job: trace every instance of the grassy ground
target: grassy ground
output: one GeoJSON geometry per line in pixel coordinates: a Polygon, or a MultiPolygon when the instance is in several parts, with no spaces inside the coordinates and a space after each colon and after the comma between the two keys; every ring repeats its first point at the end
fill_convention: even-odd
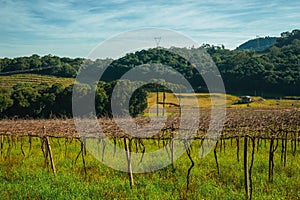
{"type": "MultiPolygon", "coordinates": [[[[28,137],[24,143],[25,158],[22,154],[20,148],[20,141],[15,144],[8,158],[6,155],[8,144],[4,143],[4,154],[0,160],[0,197],[12,199],[185,199],[244,199],[242,148],[240,154],[242,161],[238,162],[236,156],[236,146],[234,140],[232,147],[229,139],[226,143],[226,150],[220,152],[219,147],[217,150],[220,167],[220,175],[217,174],[214,158],[212,152],[202,159],[198,157],[200,144],[197,141],[192,144],[193,147],[192,154],[196,166],[192,169],[190,177],[190,189],[186,192],[186,175],[190,162],[185,154],[175,162],[175,171],[171,166],[152,173],[140,174],[134,174],[135,186],[130,190],[127,173],[116,171],[104,165],[89,154],[86,157],[87,175],[84,174],[83,166],[80,156],[76,163],[74,163],[76,156],[80,149],[80,145],[78,141],[67,142],[67,150],[65,154],[65,139],[51,139],[52,148],[57,170],[57,177],[55,178],[50,170],[44,167],[44,162],[40,140],[36,138],[33,141],[32,149],[29,155],[29,148],[28,137]]],[[[275,154],[275,171],[273,183],[268,183],[268,153],[269,143],[262,142],[258,152],[255,152],[255,157],[253,171],[253,199],[300,199],[300,177],[299,173],[300,167],[300,152],[299,149],[294,157],[288,149],[287,166],[284,168],[280,160],[280,147],[275,154]]]]}
{"type": "MultiPolygon", "coordinates": [[[[192,155],[196,166],[191,170],[190,187],[186,192],[186,175],[191,163],[185,154],[175,162],[175,171],[171,166],[152,173],[134,175],[135,186],[130,190],[127,173],[116,171],[104,165],[88,153],[86,158],[87,174],[86,176],[80,156],[75,164],[76,157],[80,150],[80,143],[74,140],[67,142],[67,151],[65,151],[65,139],[52,139],[51,143],[57,170],[57,177],[54,177],[50,169],[44,167],[44,160],[39,139],[33,139],[33,145],[30,154],[28,139],[26,137],[23,148],[26,156],[21,154],[20,141],[14,144],[9,156],[6,156],[8,147],[7,140],[4,144],[3,153],[0,157],[0,199],[244,199],[245,195],[244,188],[244,177],[242,157],[240,163],[236,158],[236,145],[231,146],[228,140],[225,152],[218,150],[218,156],[221,174],[217,174],[213,152],[202,159],[198,157],[201,145],[197,142],[193,143],[192,155]]],[[[275,171],[273,183],[268,183],[268,160],[269,142],[261,146],[255,156],[253,171],[253,199],[300,199],[300,147],[294,157],[288,148],[287,167],[282,166],[280,158],[280,145],[275,154],[275,171]]],[[[67,86],[75,80],[35,75],[0,76],[0,87],[10,87],[19,82],[39,83],[44,82],[52,83],[61,81],[67,86]]],[[[255,102],[251,103],[248,107],[261,107],[265,108],[282,107],[300,107],[300,100],[275,100],[271,99],[263,100],[259,97],[254,97],[255,102]]],[[[197,94],[198,107],[211,107],[210,94],[197,94]]],[[[247,107],[247,104],[233,104],[240,98],[232,95],[226,95],[226,104],[220,106],[233,107],[247,107]]],[[[156,100],[156,93],[150,93],[148,100],[148,109],[154,107],[156,100]]],[[[178,104],[179,100],[172,94],[166,93],[166,102],[178,104]]],[[[181,99],[188,103],[191,94],[181,94],[181,99]]],[[[176,106],[169,105],[167,112],[172,113],[176,106]]],[[[159,93],[159,101],[162,101],[162,93],[159,93]]],[[[212,94],[218,98],[222,94],[212,94]]],[[[242,156],[242,147],[240,154],[242,156]]]]}

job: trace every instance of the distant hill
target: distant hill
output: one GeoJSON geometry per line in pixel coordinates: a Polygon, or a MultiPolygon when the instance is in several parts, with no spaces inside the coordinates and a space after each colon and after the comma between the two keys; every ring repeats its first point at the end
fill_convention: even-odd
{"type": "MultiPolygon", "coordinates": [[[[204,48],[210,55],[218,68],[224,82],[227,92],[249,94],[249,95],[260,94],[275,94],[278,96],[295,96],[300,95],[300,30],[292,30],[294,31],[281,33],[281,37],[269,37],[253,39],[241,45],[238,49],[253,49],[253,51],[230,50],[223,47],[204,45],[199,49],[204,48]],[[263,50],[264,53],[256,53],[263,50]]],[[[183,55],[197,55],[198,49],[193,48],[189,49],[172,47],[171,52],[166,49],[158,48],[143,50],[130,53],[119,59],[115,60],[109,59],[101,60],[99,59],[94,61],[81,58],[62,58],[55,56],[49,55],[41,57],[37,55],[33,55],[29,57],[9,58],[0,58],[0,87],[4,87],[8,88],[18,83],[27,82],[55,82],[59,80],[45,80],[44,74],[58,77],[71,78],[76,77],[79,68],[85,69],[89,69],[89,73],[84,78],[89,79],[90,75],[104,71],[100,80],[108,83],[117,80],[130,70],[139,65],[144,65],[144,72],[150,71],[146,66],[151,67],[150,63],[157,63],[170,66],[182,74],[184,78],[190,82],[194,90],[198,92],[208,92],[207,87],[201,75],[210,72],[209,65],[201,65],[201,74],[193,66],[195,64],[189,62],[179,55],[172,52],[179,52],[183,55]],[[28,73],[42,75],[36,78],[30,77],[20,78],[20,76],[28,73]]],[[[151,71],[159,73],[161,69],[159,66],[152,66],[151,71]]],[[[168,72],[164,72],[172,75],[172,71],[168,72]]],[[[164,79],[158,75],[157,79],[164,79]]],[[[175,79],[179,81],[182,79],[175,79]]]]}
{"type": "Polygon", "coordinates": [[[273,37],[266,37],[264,38],[260,38],[252,39],[242,44],[238,47],[237,46],[237,50],[253,50],[259,52],[263,51],[272,46],[277,42],[275,41],[279,38],[273,37]]]}

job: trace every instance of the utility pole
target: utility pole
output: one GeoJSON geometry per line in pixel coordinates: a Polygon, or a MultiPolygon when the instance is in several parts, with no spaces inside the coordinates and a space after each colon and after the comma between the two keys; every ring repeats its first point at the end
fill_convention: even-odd
{"type": "MultiPolygon", "coordinates": [[[[158,117],[159,113],[159,103],[158,105],[159,101],[159,95],[158,97],[159,93],[158,87],[157,85],[156,95],[157,95],[156,99],[157,109],[156,107],[157,112],[156,114],[158,117]]],[[[157,50],[159,48],[160,40],[161,42],[161,37],[154,37],[154,38],[156,45],[157,50]]],[[[164,96],[165,98],[165,92],[163,89],[163,110],[164,108],[165,100],[164,96]]],[[[162,114],[163,114],[164,117],[164,109],[162,114]]]]}
{"type": "Polygon", "coordinates": [[[156,43],[156,47],[159,48],[159,44],[161,40],[161,37],[154,37],[154,39],[156,43]]]}
{"type": "Polygon", "coordinates": [[[260,36],[258,35],[256,35],[257,41],[257,50],[259,50],[260,46],[259,40],[260,36]]]}

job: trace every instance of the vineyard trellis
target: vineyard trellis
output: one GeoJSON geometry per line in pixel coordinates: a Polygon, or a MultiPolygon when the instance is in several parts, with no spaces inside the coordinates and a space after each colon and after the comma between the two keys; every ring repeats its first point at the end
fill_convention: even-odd
{"type": "MultiPolygon", "coordinates": [[[[244,182],[246,199],[251,199],[253,191],[252,180],[252,170],[255,153],[258,153],[261,146],[269,140],[270,146],[269,150],[268,173],[268,181],[272,182],[274,174],[274,169],[275,163],[274,156],[278,148],[281,148],[280,155],[280,163],[285,167],[287,164],[287,150],[289,146],[294,157],[300,144],[300,109],[296,108],[286,109],[227,109],[226,122],[219,139],[213,151],[218,175],[221,171],[218,159],[218,147],[220,152],[225,151],[226,147],[226,141],[230,141],[231,146],[235,143],[236,147],[236,157],[238,162],[241,162],[240,156],[243,155],[244,177],[244,182]],[[243,154],[241,154],[241,147],[243,147],[243,154]],[[240,144],[243,140],[243,145],[240,144]]],[[[24,158],[26,155],[23,145],[27,136],[29,144],[28,157],[32,148],[31,144],[32,138],[41,138],[41,147],[45,160],[45,166],[48,166],[50,160],[51,169],[56,177],[56,170],[50,143],[50,138],[65,138],[65,157],[68,150],[68,142],[75,139],[80,140],[80,150],[74,162],[76,162],[81,155],[85,175],[87,171],[85,160],[86,153],[85,142],[86,138],[98,138],[98,144],[102,143],[102,161],[104,158],[104,154],[106,145],[104,141],[96,135],[92,135],[81,137],[77,134],[73,119],[13,119],[9,120],[1,120],[0,133],[0,159],[9,159],[11,148],[16,147],[16,141],[20,141],[20,149],[24,158]],[[7,149],[4,153],[4,145],[7,144],[7,149]]],[[[153,140],[160,147],[161,145],[167,151],[174,169],[174,140],[178,140],[184,144],[186,148],[186,153],[191,163],[188,169],[186,179],[186,191],[189,191],[190,175],[195,163],[191,154],[191,149],[193,145],[188,145],[194,140],[200,140],[202,145],[205,138],[205,134],[209,127],[210,113],[210,109],[201,109],[201,119],[197,135],[193,138],[182,137],[184,138],[173,137],[178,134],[179,126],[179,118],[175,116],[169,116],[164,127],[153,136],[140,138],[131,136],[121,131],[112,119],[104,118],[99,119],[99,123],[107,137],[111,139],[115,144],[125,148],[130,186],[133,187],[134,181],[130,157],[134,150],[142,153],[141,162],[146,151],[145,141],[153,140]]],[[[149,118],[145,117],[136,118],[136,123],[142,125],[149,123],[149,118]]]]}

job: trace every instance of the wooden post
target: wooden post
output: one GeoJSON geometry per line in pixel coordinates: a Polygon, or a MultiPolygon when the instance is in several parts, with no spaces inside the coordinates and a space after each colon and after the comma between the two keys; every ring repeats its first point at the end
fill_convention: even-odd
{"type": "Polygon", "coordinates": [[[270,142],[269,158],[269,168],[268,181],[271,182],[273,181],[274,164],[274,153],[276,149],[274,146],[274,138],[272,138],[270,142]]]}
{"type": "Polygon", "coordinates": [[[44,140],[43,138],[42,150],[43,148],[43,143],[45,146],[45,155],[46,153],[45,159],[48,160],[48,154],[50,158],[51,167],[54,175],[56,178],[57,173],[56,175],[56,170],[53,158],[53,155],[50,143],[49,138],[46,134],[46,128],[47,127],[43,126],[43,132],[44,136],[43,134],[44,140]]]}
{"type": "Polygon", "coordinates": [[[156,116],[160,115],[159,114],[159,105],[158,104],[159,100],[159,96],[158,87],[156,89],[156,105],[157,103],[156,108],[156,113],[157,111],[156,116]]]}
{"type": "Polygon", "coordinates": [[[85,137],[82,142],[81,140],[81,153],[84,170],[86,176],[87,174],[86,165],[84,156],[86,155],[85,142],[84,143],[85,139],[85,137]]]}
{"type": "Polygon", "coordinates": [[[216,164],[218,175],[220,175],[219,165],[218,162],[217,153],[216,148],[217,150],[218,140],[214,149],[214,156],[216,164]]]}
{"type": "Polygon", "coordinates": [[[292,146],[292,152],[293,156],[295,156],[297,151],[297,141],[296,140],[297,136],[295,132],[294,137],[292,140],[293,141],[292,146]]]}
{"type": "Polygon", "coordinates": [[[102,150],[102,162],[104,162],[104,157],[105,153],[104,155],[106,146],[105,140],[102,140],[103,147],[102,150]]]}
{"type": "Polygon", "coordinates": [[[239,138],[236,138],[237,146],[237,161],[239,162],[240,161],[239,156],[239,148],[240,150],[239,138]]]}
{"type": "Polygon", "coordinates": [[[3,146],[4,142],[4,137],[5,136],[1,135],[0,144],[0,158],[2,159],[3,152],[2,154],[3,150],[4,144],[3,146]]]}
{"type": "Polygon", "coordinates": [[[17,137],[18,139],[17,135],[15,138],[15,136],[11,136],[12,144],[12,148],[13,146],[16,150],[17,146],[17,137]]]}
{"type": "Polygon", "coordinates": [[[249,176],[248,159],[248,139],[247,134],[244,138],[244,181],[246,194],[246,198],[247,200],[251,199],[251,190],[249,180],[249,176]]]}
{"type": "Polygon", "coordinates": [[[23,138],[19,139],[21,140],[21,146],[20,147],[22,155],[25,157],[25,153],[23,149],[23,143],[24,145],[23,138]]]}
{"type": "Polygon", "coordinates": [[[124,137],[124,145],[126,153],[127,162],[128,168],[128,172],[130,184],[131,189],[132,188],[134,184],[133,175],[131,163],[131,161],[129,149],[126,137],[124,137]]]}
{"type": "Polygon", "coordinates": [[[273,140],[272,138],[270,142],[269,157],[269,168],[268,179],[270,183],[272,180],[272,156],[273,144],[273,140]]]}
{"type": "Polygon", "coordinates": [[[44,168],[48,167],[48,152],[45,142],[46,144],[45,138],[43,137],[40,138],[41,142],[41,148],[44,158],[44,168]]]}
{"type": "Polygon", "coordinates": [[[248,173],[249,175],[250,192],[250,199],[252,199],[253,188],[252,184],[253,186],[252,175],[252,170],[254,162],[255,146],[255,138],[251,137],[252,145],[251,161],[248,173]]]}
{"type": "Polygon", "coordinates": [[[7,150],[5,159],[9,159],[10,158],[10,154],[12,146],[12,136],[8,137],[10,136],[7,137],[8,141],[8,149],[7,150]]]}
{"type": "Polygon", "coordinates": [[[281,163],[283,163],[284,151],[284,141],[285,140],[281,139],[281,163]]]}
{"type": "Polygon", "coordinates": [[[166,98],[165,91],[163,88],[163,107],[162,116],[165,116],[165,100],[166,98]]]}
{"type": "Polygon", "coordinates": [[[284,167],[286,167],[286,163],[287,153],[288,139],[288,132],[286,131],[285,137],[285,141],[284,156],[284,167]]]}
{"type": "Polygon", "coordinates": [[[56,175],[56,170],[53,158],[52,150],[50,144],[49,138],[46,136],[45,140],[46,138],[46,143],[47,149],[50,157],[51,167],[54,175],[56,178],[57,173],[56,175]]]}
{"type": "Polygon", "coordinates": [[[170,147],[171,155],[171,161],[172,167],[174,170],[174,137],[173,128],[172,126],[171,135],[170,147]]]}
{"type": "Polygon", "coordinates": [[[29,157],[31,152],[32,146],[32,138],[33,137],[29,136],[29,146],[28,157],[29,157]]]}

